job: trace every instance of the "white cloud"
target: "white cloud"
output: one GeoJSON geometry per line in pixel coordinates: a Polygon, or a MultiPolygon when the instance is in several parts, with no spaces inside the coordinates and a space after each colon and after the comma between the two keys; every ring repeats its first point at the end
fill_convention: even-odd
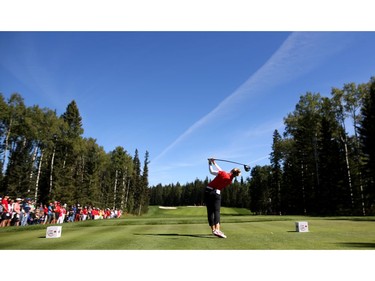
{"type": "MultiPolygon", "coordinates": [[[[331,56],[348,46],[353,37],[348,36],[344,33],[304,32],[300,33],[293,33],[287,38],[273,55],[262,66],[231,94],[217,105],[215,109],[209,112],[202,118],[193,124],[150,162],[153,169],[168,162],[168,158],[172,158],[176,169],[179,161],[188,161],[187,157],[192,162],[202,161],[202,157],[210,156],[249,159],[253,159],[252,164],[270,157],[265,151],[271,151],[272,137],[273,131],[281,127],[282,116],[276,116],[281,119],[273,125],[269,118],[275,119],[273,110],[270,106],[272,102],[272,95],[279,92],[283,85],[289,84],[306,74],[324,62],[331,56]],[[250,120],[246,127],[243,122],[244,118],[250,120]],[[257,114],[260,108],[264,110],[257,114]],[[235,122],[238,127],[234,127],[235,122]],[[257,128],[253,126],[259,124],[257,128]]],[[[287,112],[282,112],[283,117],[287,112]]]]}

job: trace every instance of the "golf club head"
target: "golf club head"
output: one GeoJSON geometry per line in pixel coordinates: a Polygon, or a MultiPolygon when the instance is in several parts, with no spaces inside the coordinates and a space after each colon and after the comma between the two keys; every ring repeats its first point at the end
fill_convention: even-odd
{"type": "Polygon", "coordinates": [[[251,166],[245,165],[244,166],[244,170],[247,172],[249,172],[251,168],[249,167],[251,166]]]}

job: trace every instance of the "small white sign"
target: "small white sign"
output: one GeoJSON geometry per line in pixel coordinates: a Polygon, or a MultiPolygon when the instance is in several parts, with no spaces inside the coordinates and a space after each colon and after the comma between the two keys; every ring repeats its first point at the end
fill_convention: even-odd
{"type": "Polygon", "coordinates": [[[308,226],[308,222],[297,222],[295,223],[296,229],[296,231],[299,232],[307,232],[309,231],[308,226]]]}
{"type": "Polygon", "coordinates": [[[61,237],[62,230],[62,226],[49,226],[51,227],[47,227],[46,234],[46,238],[57,238],[61,237]]]}

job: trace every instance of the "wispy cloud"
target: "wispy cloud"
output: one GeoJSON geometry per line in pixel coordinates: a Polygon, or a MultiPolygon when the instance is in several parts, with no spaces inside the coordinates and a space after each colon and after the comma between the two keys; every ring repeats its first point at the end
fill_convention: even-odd
{"type": "Polygon", "coordinates": [[[160,180],[186,177],[181,167],[190,166],[189,172],[200,176],[205,170],[203,166],[205,157],[229,158],[241,162],[249,161],[251,165],[259,164],[263,165],[268,159],[272,144],[272,134],[275,129],[282,131],[283,119],[287,113],[279,110],[277,102],[283,99],[280,89],[292,83],[299,84],[298,79],[315,69],[333,55],[348,47],[355,37],[346,33],[334,32],[299,32],[290,34],[287,38],[267,61],[240,86],[223,100],[211,111],[192,125],[150,162],[154,176],[160,180]],[[233,126],[234,122],[238,126],[233,126]]]}
{"type": "Polygon", "coordinates": [[[208,113],[190,127],[152,160],[156,162],[169,153],[172,149],[185,140],[198,130],[210,124],[216,120],[227,118],[231,114],[238,114],[243,108],[244,102],[259,95],[264,94],[265,91],[292,80],[316,67],[321,61],[326,59],[326,57],[344,48],[342,41],[344,38],[344,34],[336,33],[309,32],[305,33],[293,33],[289,36],[272,56],[266,61],[264,65],[239,87],[225,99],[219,103],[215,109],[208,113]],[[340,38],[340,44],[336,39],[340,38]]]}

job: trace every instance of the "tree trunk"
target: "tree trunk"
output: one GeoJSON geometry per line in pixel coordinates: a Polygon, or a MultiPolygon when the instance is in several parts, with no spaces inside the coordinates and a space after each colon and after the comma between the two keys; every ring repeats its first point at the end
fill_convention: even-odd
{"type": "Polygon", "coordinates": [[[38,193],[39,182],[41,171],[42,164],[43,158],[43,151],[42,149],[40,159],[39,161],[37,177],[36,181],[35,190],[34,202],[37,203],[37,199],[38,193]]]}
{"type": "MultiPolygon", "coordinates": [[[[356,121],[357,119],[354,111],[353,118],[353,122],[355,138],[356,146],[356,155],[357,165],[360,166],[360,157],[359,153],[360,149],[360,144],[357,131],[358,125],[356,121]]],[[[362,173],[360,169],[359,171],[359,182],[360,186],[361,200],[362,212],[363,216],[366,216],[365,203],[364,197],[363,186],[362,173]]]]}
{"type": "Polygon", "coordinates": [[[123,192],[122,193],[121,203],[120,207],[122,211],[124,207],[125,198],[126,190],[126,175],[124,172],[123,176],[122,181],[123,192]]]}
{"type": "Polygon", "coordinates": [[[307,215],[306,202],[305,186],[304,175],[304,164],[302,159],[301,164],[301,175],[302,183],[301,181],[302,187],[302,193],[303,205],[303,209],[304,215],[307,215]]]}
{"type": "Polygon", "coordinates": [[[35,148],[33,154],[31,164],[32,162],[31,166],[31,169],[29,177],[29,186],[30,186],[32,181],[33,175],[34,174],[33,171],[33,164],[35,161],[37,156],[38,146],[35,146],[35,148]]]}
{"type": "Polygon", "coordinates": [[[116,197],[117,181],[118,171],[116,168],[115,176],[114,191],[114,200],[113,209],[115,209],[116,201],[116,197]]]}
{"type": "Polygon", "coordinates": [[[318,190],[320,188],[320,184],[319,167],[318,155],[317,146],[317,133],[315,133],[314,139],[313,144],[314,142],[314,158],[316,174],[317,186],[318,190]]]}
{"type": "Polygon", "coordinates": [[[55,150],[56,150],[55,145],[54,147],[51,159],[50,172],[49,190],[49,194],[51,194],[53,186],[53,172],[54,166],[55,150]]]}
{"type": "Polygon", "coordinates": [[[130,181],[130,179],[128,179],[128,182],[126,190],[125,204],[124,208],[125,206],[125,210],[127,208],[127,204],[129,195],[130,181]]]}
{"type": "Polygon", "coordinates": [[[2,161],[3,167],[3,172],[5,172],[6,168],[5,161],[6,163],[6,157],[8,149],[9,143],[9,139],[11,131],[12,123],[12,119],[10,119],[10,121],[9,126],[7,131],[5,140],[4,145],[4,152],[2,161]]]}
{"type": "Polygon", "coordinates": [[[348,180],[349,189],[350,193],[351,203],[352,211],[354,208],[354,199],[352,183],[351,176],[349,160],[347,144],[346,137],[345,139],[341,137],[342,142],[344,143],[345,155],[346,166],[347,170],[348,180]]]}

